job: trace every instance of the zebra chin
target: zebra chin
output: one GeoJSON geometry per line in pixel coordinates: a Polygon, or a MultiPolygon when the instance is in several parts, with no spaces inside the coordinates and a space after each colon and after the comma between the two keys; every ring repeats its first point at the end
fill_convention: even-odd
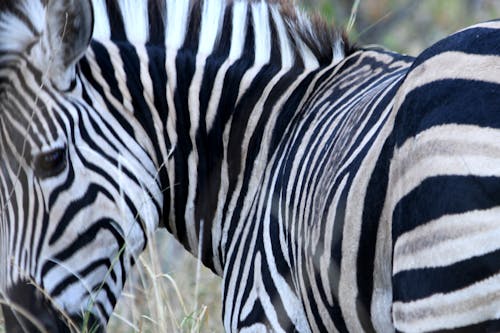
{"type": "Polygon", "coordinates": [[[11,287],[7,293],[11,306],[2,303],[2,310],[5,322],[5,326],[6,332],[12,333],[31,332],[29,333],[48,332],[46,333],[58,332],[63,333],[87,331],[92,332],[105,332],[104,326],[100,322],[97,316],[89,313],[85,314],[64,314],[59,310],[30,282],[22,281],[11,287]]]}

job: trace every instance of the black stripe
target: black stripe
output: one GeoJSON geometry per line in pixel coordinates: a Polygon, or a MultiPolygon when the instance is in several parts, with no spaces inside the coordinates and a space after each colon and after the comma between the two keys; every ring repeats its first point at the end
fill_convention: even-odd
{"type": "MultiPolygon", "coordinates": [[[[116,303],[117,300],[115,295],[108,284],[107,283],[97,282],[91,289],[93,294],[97,296],[98,294],[96,295],[97,292],[104,292],[107,300],[108,300],[113,307],[116,303]]],[[[102,304],[99,306],[100,301],[96,301],[96,306],[101,307],[102,305],[102,309],[99,310],[104,312],[102,313],[106,313],[105,308],[102,304]]],[[[96,297],[97,300],[100,297],[96,297]]]]}
{"type": "Polygon", "coordinates": [[[401,146],[407,139],[415,136],[419,133],[435,126],[449,124],[475,125],[486,128],[500,128],[500,114],[498,107],[500,103],[500,84],[470,80],[451,78],[432,82],[413,90],[406,95],[398,113],[395,123],[398,133],[397,145],[401,146]]]}
{"type": "Polygon", "coordinates": [[[49,245],[53,245],[57,240],[59,240],[64,233],[66,229],[70,226],[75,217],[81,210],[90,206],[94,203],[98,195],[101,194],[108,198],[111,201],[113,201],[113,197],[106,188],[96,184],[90,184],[82,197],[73,201],[69,203],[63,215],[58,222],[55,230],[52,234],[49,240],[49,245]]]}
{"type": "Polygon", "coordinates": [[[44,264],[41,271],[41,276],[46,276],[53,268],[58,266],[60,262],[64,262],[69,258],[78,253],[78,251],[86,246],[93,241],[98,233],[107,230],[112,234],[116,242],[118,252],[126,244],[121,233],[117,231],[113,225],[114,223],[108,219],[101,219],[91,223],[90,227],[76,238],[74,242],[53,256],[53,260],[47,260],[44,264]]]}
{"type": "MultiPolygon", "coordinates": [[[[155,110],[150,110],[151,113],[156,112],[161,122],[162,133],[164,136],[165,144],[167,149],[172,149],[172,144],[166,132],[166,126],[169,113],[174,110],[169,110],[167,103],[166,91],[165,87],[167,86],[168,80],[165,68],[164,68],[166,59],[165,50],[159,47],[148,47],[147,52],[149,60],[149,70],[148,72],[151,78],[153,86],[153,95],[155,110]]],[[[163,166],[158,170],[159,178],[164,197],[163,206],[163,216],[167,217],[170,216],[170,191],[166,190],[171,186],[169,180],[165,164],[161,163],[166,161],[167,156],[163,156],[157,146],[158,143],[155,142],[156,155],[156,160],[163,166]]],[[[168,218],[163,218],[163,225],[171,232],[168,218]]],[[[153,131],[153,129],[149,129],[148,131],[153,131]]]]}
{"type": "Polygon", "coordinates": [[[173,154],[175,162],[174,208],[175,214],[175,224],[179,241],[189,250],[190,250],[186,229],[186,222],[184,216],[187,201],[188,191],[188,184],[194,180],[189,179],[187,159],[192,150],[193,146],[190,136],[190,113],[188,100],[189,96],[189,90],[195,70],[196,56],[191,50],[182,48],[178,52],[176,58],[177,79],[176,84],[176,89],[174,95],[174,101],[176,113],[176,131],[178,140],[173,154]]]}
{"type": "Polygon", "coordinates": [[[419,55],[412,67],[416,67],[432,57],[444,52],[453,51],[473,54],[498,56],[500,53],[500,38],[499,29],[497,28],[475,27],[477,28],[468,29],[464,31],[458,32],[450,36],[439,41],[423,52],[419,55]]]}
{"type": "Polygon", "coordinates": [[[164,14],[166,5],[164,1],[148,1],[148,6],[149,28],[149,38],[148,45],[163,45],[165,40],[165,19],[164,14]]]}
{"type": "MultiPolygon", "coordinates": [[[[91,273],[95,272],[102,266],[108,270],[111,265],[111,261],[107,258],[101,259],[90,262],[86,267],[80,270],[77,274],[68,276],[64,280],[57,284],[55,288],[50,291],[51,298],[56,298],[73,284],[84,282],[79,279],[87,277],[91,273]]],[[[112,269],[111,272],[111,276],[114,281],[116,280],[116,275],[112,269]]],[[[93,241],[90,238],[89,242],[93,241]]],[[[91,235],[94,237],[96,235],[91,235]]]]}
{"type": "Polygon", "coordinates": [[[459,214],[475,210],[482,210],[494,207],[500,205],[500,178],[496,177],[460,176],[441,176],[426,179],[417,187],[398,202],[394,210],[393,215],[392,237],[395,243],[400,235],[428,222],[448,214],[459,214]]]}
{"type": "MultiPolygon", "coordinates": [[[[85,78],[84,80],[90,83],[90,84],[97,92],[101,96],[106,96],[102,87],[93,77],[91,71],[90,65],[86,59],[83,57],[79,64],[79,65],[85,78]]],[[[127,120],[121,115],[119,111],[115,109],[111,103],[105,98],[103,98],[106,107],[106,111],[110,113],[114,119],[119,123],[121,128],[128,133],[134,133],[133,129],[127,120]]],[[[86,103],[91,106],[96,110],[100,110],[100,108],[96,107],[91,96],[84,88],[83,97],[86,103]]],[[[113,70],[112,66],[109,70],[113,70]]],[[[115,136],[118,138],[120,136],[115,136]]]]}
{"type": "MultiPolygon", "coordinates": [[[[123,105],[124,99],[122,93],[119,87],[117,79],[115,75],[116,71],[111,60],[110,54],[105,46],[98,42],[94,41],[91,43],[91,47],[95,55],[95,60],[98,65],[101,74],[103,78],[106,82],[109,87],[112,96],[116,98],[123,105]]],[[[84,71],[86,77],[88,78],[90,73],[90,67],[85,66],[86,74],[84,71]]],[[[104,97],[105,96],[103,91],[99,94],[104,97]]],[[[82,61],[84,65],[87,65],[87,63],[82,61]]],[[[103,89],[102,88],[99,84],[99,88],[103,89]]],[[[91,84],[94,86],[96,84],[91,84]]]]}
{"type": "Polygon", "coordinates": [[[127,39],[126,36],[125,28],[123,20],[119,6],[118,1],[110,0],[106,0],[107,9],[107,13],[109,21],[109,25],[111,30],[111,40],[118,41],[123,41],[127,39]]]}
{"type": "Polygon", "coordinates": [[[400,272],[393,276],[393,287],[394,291],[393,296],[393,301],[409,302],[428,297],[437,294],[444,294],[460,290],[487,279],[495,275],[500,273],[500,249],[484,255],[478,256],[443,267],[427,268],[411,270],[400,272]]]}

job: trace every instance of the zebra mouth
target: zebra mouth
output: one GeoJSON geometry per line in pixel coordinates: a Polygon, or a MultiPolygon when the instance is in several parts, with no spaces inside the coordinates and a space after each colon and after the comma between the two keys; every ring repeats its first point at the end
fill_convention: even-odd
{"type": "Polygon", "coordinates": [[[57,332],[65,333],[86,331],[93,332],[103,332],[105,331],[97,317],[93,314],[81,315],[68,315],[64,314],[53,306],[50,301],[41,296],[37,288],[30,283],[24,282],[20,282],[8,290],[10,306],[2,303],[2,311],[4,316],[6,332],[18,333],[27,332],[31,333],[46,332],[48,333],[57,332]]]}

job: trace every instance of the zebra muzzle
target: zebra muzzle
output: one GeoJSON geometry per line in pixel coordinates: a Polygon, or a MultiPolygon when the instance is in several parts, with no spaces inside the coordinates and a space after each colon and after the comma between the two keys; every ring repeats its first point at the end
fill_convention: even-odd
{"type": "Polygon", "coordinates": [[[4,316],[6,332],[12,333],[31,332],[29,333],[45,332],[49,333],[56,332],[81,332],[83,327],[91,328],[92,332],[105,332],[101,325],[100,327],[99,320],[93,315],[87,315],[87,317],[78,315],[66,315],[54,307],[51,301],[46,298],[39,289],[30,282],[22,281],[11,287],[7,293],[10,305],[2,304],[2,311],[4,316]]]}

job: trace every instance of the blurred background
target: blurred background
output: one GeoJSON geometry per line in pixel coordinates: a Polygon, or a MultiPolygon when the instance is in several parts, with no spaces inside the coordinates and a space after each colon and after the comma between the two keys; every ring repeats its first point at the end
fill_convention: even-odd
{"type": "MultiPolygon", "coordinates": [[[[140,259],[132,278],[128,280],[126,289],[109,324],[109,332],[222,332],[221,311],[220,279],[203,267],[189,254],[165,231],[161,230],[140,259]]],[[[426,47],[455,31],[472,24],[500,17],[500,0],[363,0],[359,1],[347,0],[300,0],[298,5],[312,12],[319,12],[324,18],[340,27],[347,27],[353,8],[357,8],[355,18],[355,22],[349,32],[350,40],[358,45],[371,44],[380,44],[395,51],[416,56],[426,47]]],[[[0,318],[0,333],[5,333],[4,329],[0,318]]]]}
{"type": "Polygon", "coordinates": [[[302,0],[297,2],[309,11],[317,11],[328,20],[341,27],[346,27],[351,16],[352,9],[357,8],[355,23],[349,33],[350,39],[359,45],[368,44],[379,44],[395,51],[415,56],[419,54],[423,49],[453,32],[472,24],[493,19],[500,18],[500,0],[361,0],[357,1],[351,0],[302,0]]]}

